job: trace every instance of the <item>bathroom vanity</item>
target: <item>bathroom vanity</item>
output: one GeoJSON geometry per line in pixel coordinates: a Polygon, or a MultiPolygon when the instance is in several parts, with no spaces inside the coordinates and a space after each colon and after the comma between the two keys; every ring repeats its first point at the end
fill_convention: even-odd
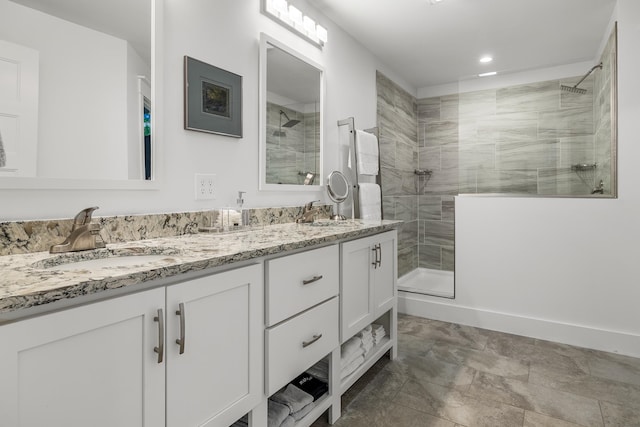
{"type": "Polygon", "coordinates": [[[316,402],[315,408],[295,425],[306,427],[329,408],[331,422],[340,416],[340,397],[373,363],[389,351],[396,357],[396,275],[397,221],[355,221],[323,225],[283,224],[222,235],[191,235],[112,244],[103,249],[60,256],[41,252],[0,257],[3,276],[0,280],[0,378],[0,418],[6,426],[207,426],[228,426],[249,412],[249,426],[267,426],[267,398],[318,361],[327,357],[329,368],[329,392],[316,402]],[[340,345],[373,321],[384,324],[389,336],[373,349],[360,369],[340,380],[340,345]],[[112,267],[98,260],[119,258],[112,267]],[[140,263],[129,261],[139,255],[140,263]]]}

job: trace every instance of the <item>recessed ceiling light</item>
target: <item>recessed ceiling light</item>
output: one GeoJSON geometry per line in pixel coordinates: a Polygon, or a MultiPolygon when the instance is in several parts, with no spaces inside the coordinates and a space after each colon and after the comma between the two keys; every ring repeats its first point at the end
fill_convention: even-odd
{"type": "Polygon", "coordinates": [[[493,59],[492,57],[487,55],[488,56],[485,56],[481,57],[479,61],[482,63],[488,63],[493,61],[493,59]]]}
{"type": "Polygon", "coordinates": [[[483,77],[496,75],[498,73],[495,71],[491,71],[493,72],[490,72],[478,74],[478,77],[483,77]]]}

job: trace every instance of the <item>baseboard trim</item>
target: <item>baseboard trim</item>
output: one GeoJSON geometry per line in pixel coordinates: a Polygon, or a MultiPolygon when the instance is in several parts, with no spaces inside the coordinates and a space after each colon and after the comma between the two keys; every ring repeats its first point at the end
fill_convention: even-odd
{"type": "Polygon", "coordinates": [[[463,306],[445,300],[437,302],[434,298],[399,292],[398,301],[398,312],[426,318],[471,326],[562,343],[636,357],[640,357],[640,335],[633,334],[547,320],[463,306]]]}

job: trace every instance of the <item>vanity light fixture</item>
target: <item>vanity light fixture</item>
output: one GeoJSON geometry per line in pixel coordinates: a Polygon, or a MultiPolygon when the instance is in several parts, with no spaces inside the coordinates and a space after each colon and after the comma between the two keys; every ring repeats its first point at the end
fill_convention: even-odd
{"type": "Polygon", "coordinates": [[[489,72],[478,74],[478,77],[482,77],[493,76],[497,74],[496,70],[491,72],[489,72]]]}
{"type": "Polygon", "coordinates": [[[317,23],[311,17],[304,15],[302,11],[296,7],[289,4],[287,0],[261,0],[261,12],[268,17],[288,29],[320,48],[324,46],[327,41],[328,35],[327,29],[317,23]]]}
{"type": "Polygon", "coordinates": [[[489,63],[493,61],[493,59],[492,57],[487,55],[480,58],[479,62],[482,63],[489,63]]]}

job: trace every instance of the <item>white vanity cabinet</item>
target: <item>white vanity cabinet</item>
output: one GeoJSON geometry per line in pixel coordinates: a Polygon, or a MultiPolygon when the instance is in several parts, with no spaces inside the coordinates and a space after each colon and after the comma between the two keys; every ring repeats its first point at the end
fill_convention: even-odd
{"type": "Polygon", "coordinates": [[[227,427],[261,402],[263,387],[262,351],[263,347],[263,294],[262,265],[255,265],[192,280],[167,287],[167,365],[166,369],[167,395],[167,427],[205,426],[210,427],[227,427]]]}
{"type": "Polygon", "coordinates": [[[341,287],[340,291],[341,313],[341,342],[343,343],[360,331],[394,306],[396,299],[396,272],[397,232],[394,230],[383,233],[347,242],[341,244],[341,287]]]}
{"type": "Polygon", "coordinates": [[[112,299],[0,326],[0,425],[9,427],[159,427],[184,427],[193,426],[226,427],[260,403],[263,391],[263,271],[261,263],[112,299]]]}
{"type": "Polygon", "coordinates": [[[155,321],[165,304],[164,287],[20,321],[0,327],[0,425],[10,427],[90,427],[155,427],[165,425],[165,364],[158,362],[158,355],[153,349],[161,345],[159,322],[155,321]]]}

